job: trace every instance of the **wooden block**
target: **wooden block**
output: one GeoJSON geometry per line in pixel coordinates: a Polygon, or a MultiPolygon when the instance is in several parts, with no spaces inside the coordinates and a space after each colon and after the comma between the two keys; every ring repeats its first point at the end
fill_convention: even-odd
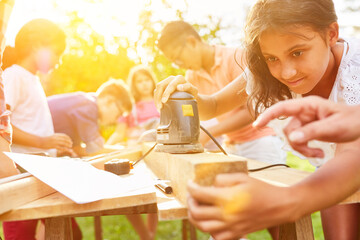
{"type": "MultiPolygon", "coordinates": [[[[180,201],[182,203],[186,205],[187,189],[186,189],[188,180],[192,180],[201,185],[209,186],[213,184],[216,175],[220,173],[247,172],[247,164],[244,158],[233,156],[227,156],[222,154],[208,153],[186,154],[172,154],[153,151],[145,158],[146,164],[154,173],[158,178],[165,180],[170,180],[175,195],[180,201]]],[[[154,144],[143,144],[143,153],[147,152],[154,144]]]]}

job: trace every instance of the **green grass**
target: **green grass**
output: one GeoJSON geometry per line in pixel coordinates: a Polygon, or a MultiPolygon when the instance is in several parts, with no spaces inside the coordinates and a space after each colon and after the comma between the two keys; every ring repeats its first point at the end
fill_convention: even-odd
{"type": "MultiPolygon", "coordinates": [[[[104,216],[102,219],[103,236],[104,240],[115,240],[122,239],[126,240],[139,239],[132,227],[124,216],[104,216]]],[[[161,221],[158,226],[156,239],[161,240],[173,240],[182,239],[181,232],[182,234],[182,222],[178,219],[173,221],[161,221]]],[[[93,240],[94,236],[93,217],[76,218],[79,224],[85,240],[93,240]]],[[[295,156],[289,153],[288,157],[287,164],[294,168],[306,171],[312,172],[314,171],[314,167],[304,160],[300,160],[295,156]]],[[[316,240],[324,240],[319,211],[312,215],[314,234],[316,240]]],[[[270,240],[271,238],[267,231],[263,230],[255,233],[250,234],[246,237],[251,240],[270,240]]],[[[197,236],[199,240],[208,240],[210,235],[198,231],[197,236]]],[[[2,229],[0,229],[0,236],[3,237],[2,229]]]]}

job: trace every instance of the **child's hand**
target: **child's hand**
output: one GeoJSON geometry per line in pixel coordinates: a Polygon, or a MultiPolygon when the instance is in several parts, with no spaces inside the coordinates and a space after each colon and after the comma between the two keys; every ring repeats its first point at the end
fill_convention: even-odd
{"type": "Polygon", "coordinates": [[[67,152],[72,148],[72,144],[73,144],[71,139],[68,135],[61,133],[55,133],[54,135],[46,137],[43,138],[43,148],[48,149],[55,148],[58,150],[63,152],[67,152]]]}
{"type": "Polygon", "coordinates": [[[234,174],[221,174],[217,176],[214,186],[208,187],[203,187],[191,182],[188,183],[188,189],[189,193],[188,202],[189,220],[198,228],[202,231],[208,232],[216,239],[236,239],[246,234],[262,229],[292,220],[291,218],[295,218],[293,212],[296,208],[296,196],[289,191],[289,188],[277,187],[255,179],[243,174],[236,173],[234,174]]]}
{"type": "Polygon", "coordinates": [[[196,98],[198,94],[198,92],[197,88],[190,83],[186,81],[184,77],[180,75],[176,76],[171,76],[163,80],[158,83],[154,92],[154,100],[156,104],[158,109],[162,109],[162,104],[167,102],[171,94],[176,91],[182,91],[187,92],[191,94],[196,98]]]}

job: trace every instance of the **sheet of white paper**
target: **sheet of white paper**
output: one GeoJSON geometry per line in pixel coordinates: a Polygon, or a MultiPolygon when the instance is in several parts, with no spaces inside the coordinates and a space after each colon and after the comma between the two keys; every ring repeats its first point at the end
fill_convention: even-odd
{"type": "MultiPolygon", "coordinates": [[[[130,174],[119,176],[112,173],[95,168],[90,163],[68,158],[57,158],[6,152],[5,154],[15,162],[34,176],[77,203],[86,203],[108,198],[112,198],[129,195],[130,192],[144,188],[154,187],[154,183],[150,175],[145,169],[139,174],[130,174]]],[[[139,171],[146,166],[138,164],[134,170],[139,171]]]]}

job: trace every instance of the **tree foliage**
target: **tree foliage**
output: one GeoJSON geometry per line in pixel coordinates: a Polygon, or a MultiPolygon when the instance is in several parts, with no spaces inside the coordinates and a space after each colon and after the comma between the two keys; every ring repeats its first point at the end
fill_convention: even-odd
{"type": "MultiPolygon", "coordinates": [[[[64,27],[67,37],[67,48],[58,67],[48,76],[43,81],[48,96],[67,92],[81,91],[90,92],[94,91],[104,82],[111,78],[122,79],[126,79],[130,69],[137,64],[142,64],[149,65],[153,70],[158,79],[161,80],[171,75],[184,74],[184,69],[178,69],[173,67],[171,62],[157,49],[156,42],[162,29],[166,23],[152,7],[152,0],[147,1],[138,17],[138,39],[131,41],[125,36],[114,36],[111,40],[113,46],[109,52],[108,43],[103,36],[93,30],[91,26],[74,11],[67,13],[69,19],[68,24],[64,27]],[[136,57],[129,58],[130,52],[136,57]]],[[[221,19],[215,19],[209,16],[207,24],[200,24],[192,23],[206,42],[217,39],[217,43],[221,43],[221,38],[216,34],[220,29],[221,19]]],[[[166,0],[161,0],[164,10],[171,12],[177,17],[171,20],[183,20],[186,10],[173,9],[172,4],[166,0]]],[[[186,7],[188,3],[184,0],[186,7]]]]}
{"type": "Polygon", "coordinates": [[[75,13],[68,14],[70,19],[69,25],[64,28],[67,35],[67,50],[63,55],[59,67],[53,71],[47,79],[46,84],[47,95],[49,95],[67,92],[81,91],[90,92],[95,91],[104,82],[111,78],[122,79],[126,79],[129,69],[135,65],[134,61],[130,60],[127,55],[127,46],[118,45],[115,53],[109,53],[106,49],[104,38],[93,30],[88,24],[75,13]]]}

